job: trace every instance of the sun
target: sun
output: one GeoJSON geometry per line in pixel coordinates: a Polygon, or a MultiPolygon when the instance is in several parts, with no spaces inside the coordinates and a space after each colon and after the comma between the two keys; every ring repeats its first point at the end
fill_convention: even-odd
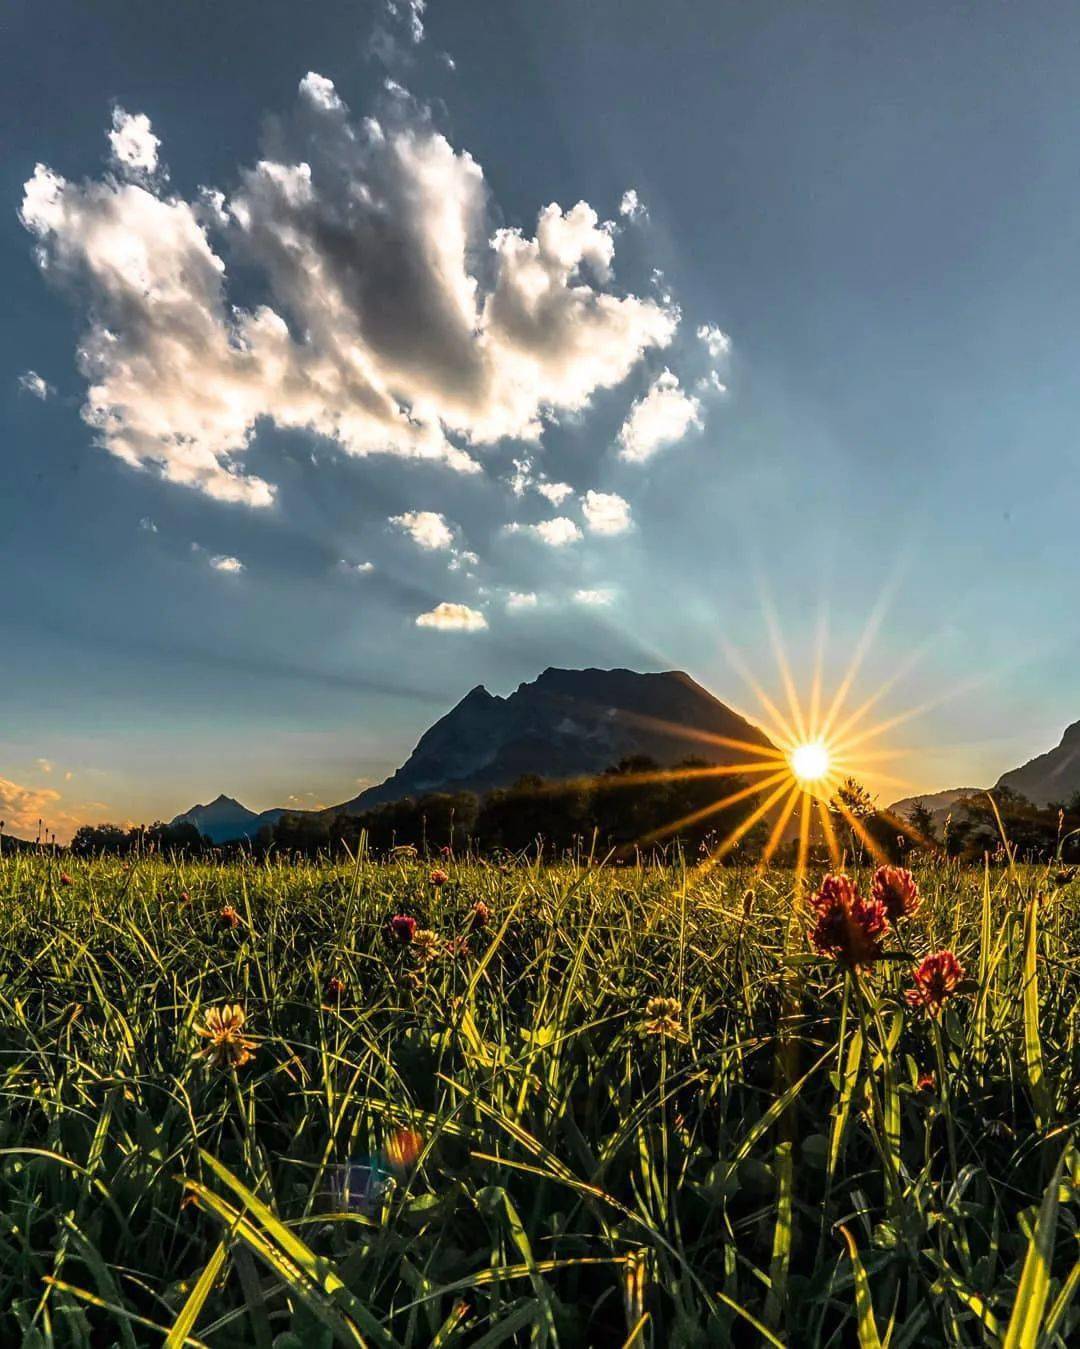
{"type": "Polygon", "coordinates": [[[791,768],[796,778],[805,783],[819,782],[828,775],[831,763],[831,756],[827,745],[821,740],[814,740],[801,743],[795,746],[790,755],[791,768]]]}

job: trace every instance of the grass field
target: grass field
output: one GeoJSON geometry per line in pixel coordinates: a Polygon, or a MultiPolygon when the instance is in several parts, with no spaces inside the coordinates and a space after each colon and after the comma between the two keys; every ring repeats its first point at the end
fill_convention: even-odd
{"type": "Polygon", "coordinates": [[[396,1346],[463,1345],[1065,1345],[1080,1338],[1080,1161],[1072,1140],[1080,1101],[1080,883],[1043,869],[962,870],[932,863],[916,871],[923,904],[884,938],[885,957],[853,970],[812,950],[807,906],[789,871],[493,866],[449,861],[440,886],[423,860],[332,866],[95,861],[21,855],[0,862],[0,1345],[396,1346]],[[906,1001],[918,961],[941,948],[955,952],[967,975],[936,1016],[906,1001]]]}

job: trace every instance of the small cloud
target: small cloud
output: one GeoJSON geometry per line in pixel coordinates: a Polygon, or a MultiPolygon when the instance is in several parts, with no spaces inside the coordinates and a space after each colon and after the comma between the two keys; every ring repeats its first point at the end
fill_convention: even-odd
{"type": "Polygon", "coordinates": [[[582,510],[588,527],[592,533],[609,536],[621,534],[629,530],[632,524],[630,505],[623,497],[613,493],[605,493],[589,490],[583,499],[582,510]]]}
{"type": "Polygon", "coordinates": [[[542,481],[535,484],[536,491],[553,505],[558,507],[573,493],[573,489],[569,484],[560,482],[556,483],[542,481]]]}
{"type": "Polygon", "coordinates": [[[463,568],[467,569],[476,567],[480,560],[478,555],[474,552],[467,550],[455,551],[451,560],[448,564],[448,570],[459,570],[463,568]]]}
{"type": "Polygon", "coordinates": [[[538,607],[538,597],[535,592],[511,592],[506,598],[506,608],[511,611],[538,607]]]}
{"type": "Polygon", "coordinates": [[[18,382],[21,389],[44,402],[56,391],[40,374],[33,370],[28,370],[18,376],[18,382]]]}
{"type": "Polygon", "coordinates": [[[611,605],[615,597],[615,592],[609,588],[577,589],[573,594],[574,602],[581,605],[595,607],[611,605]]]}
{"type": "Polygon", "coordinates": [[[244,572],[245,568],[244,564],[237,558],[229,555],[218,555],[210,558],[210,566],[217,571],[228,574],[239,574],[244,572]]]}
{"type": "Polygon", "coordinates": [[[659,450],[678,441],[692,428],[701,426],[701,406],[699,401],[682,390],[677,376],[665,367],[642,398],[635,401],[619,433],[620,457],[631,462],[644,463],[659,450]]]}
{"type": "Polygon", "coordinates": [[[579,526],[572,520],[566,517],[555,517],[535,524],[524,525],[515,522],[505,527],[508,532],[531,534],[550,547],[561,547],[580,540],[583,536],[579,526]]]}
{"type": "Polygon", "coordinates": [[[152,518],[145,516],[139,520],[139,530],[141,531],[155,534],[159,532],[158,527],[152,518]]]}
{"type": "Polygon", "coordinates": [[[697,337],[706,347],[712,360],[720,360],[729,356],[732,348],[732,341],[729,335],[713,324],[701,324],[696,331],[697,337]]]}
{"type": "Polygon", "coordinates": [[[713,370],[697,381],[695,386],[700,393],[712,393],[722,395],[728,392],[727,386],[721,379],[717,371],[713,370]]]}
{"type": "Polygon", "coordinates": [[[343,575],[356,576],[368,574],[374,570],[374,563],[370,561],[358,562],[352,562],[342,558],[335,564],[335,570],[343,575]]]}
{"type": "Polygon", "coordinates": [[[446,67],[450,72],[456,72],[456,63],[453,57],[448,52],[440,52],[437,57],[446,67]]]}
{"type": "Polygon", "coordinates": [[[116,165],[137,175],[150,176],[157,172],[160,140],[153,134],[149,118],[144,114],[128,114],[120,105],[113,108],[112,129],[108,134],[112,159],[116,165]]]}
{"type": "Polygon", "coordinates": [[[36,763],[37,767],[42,773],[49,774],[53,772],[54,766],[53,762],[46,758],[37,758],[36,763]]]}
{"type": "Polygon", "coordinates": [[[441,602],[432,610],[417,616],[415,622],[418,627],[430,628],[442,631],[479,631],[487,628],[487,620],[482,612],[460,603],[441,602]]]}
{"type": "Polygon", "coordinates": [[[345,105],[337,93],[336,88],[332,80],[316,72],[309,71],[301,81],[299,87],[300,94],[312,105],[323,112],[344,111],[345,105]]]}
{"type": "Polygon", "coordinates": [[[64,781],[69,782],[73,780],[74,774],[72,770],[67,770],[64,774],[64,781]]]}
{"type": "Polygon", "coordinates": [[[630,188],[623,193],[619,207],[620,215],[632,221],[648,218],[648,211],[635,188],[630,188]]]}
{"type": "Polygon", "coordinates": [[[426,511],[416,511],[390,517],[390,523],[407,532],[416,544],[424,550],[436,550],[450,548],[454,541],[455,533],[441,513],[426,511]]]}

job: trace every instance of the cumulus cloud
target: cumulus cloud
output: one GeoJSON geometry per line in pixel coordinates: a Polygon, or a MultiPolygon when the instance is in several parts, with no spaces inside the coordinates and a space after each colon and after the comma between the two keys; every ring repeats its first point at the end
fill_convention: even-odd
{"type": "Polygon", "coordinates": [[[567,517],[555,517],[535,524],[525,525],[516,523],[506,526],[509,532],[530,534],[550,547],[561,547],[577,541],[583,537],[581,529],[575,522],[567,517]]]}
{"type": "Polygon", "coordinates": [[[215,555],[210,560],[210,566],[216,571],[227,574],[240,574],[245,570],[245,566],[238,558],[228,555],[215,555]]]}
{"type": "Polygon", "coordinates": [[[479,631],[487,628],[487,620],[482,612],[462,603],[440,602],[433,610],[419,615],[415,620],[416,626],[446,631],[479,631]]]}
{"type": "Polygon", "coordinates": [[[415,543],[424,550],[435,550],[451,548],[454,541],[455,533],[441,513],[426,511],[414,511],[391,517],[389,522],[408,533],[415,543]]]}
{"type": "Polygon", "coordinates": [[[582,500],[582,510],[587,526],[592,533],[609,536],[621,534],[630,529],[632,524],[630,504],[622,497],[613,493],[604,493],[589,489],[582,500]]]}
{"type": "Polygon", "coordinates": [[[538,597],[535,592],[510,592],[506,600],[506,608],[512,611],[538,607],[538,597]]]}
{"type": "Polygon", "coordinates": [[[18,376],[19,386],[26,392],[43,401],[47,400],[54,391],[44,378],[34,370],[27,370],[18,376]]]}
{"type": "Polygon", "coordinates": [[[581,605],[593,607],[609,606],[614,600],[614,591],[609,588],[595,588],[591,589],[583,588],[575,591],[573,595],[574,602],[581,605]]]}
{"type": "Polygon", "coordinates": [[[630,188],[623,193],[619,207],[620,215],[632,221],[648,217],[648,211],[635,188],[630,188]]]}
{"type": "Polygon", "coordinates": [[[341,558],[337,563],[335,569],[343,575],[354,576],[367,575],[375,569],[375,565],[372,561],[354,562],[341,558]]]}
{"type": "Polygon", "coordinates": [[[353,456],[377,453],[439,461],[465,473],[479,470],[472,449],[505,440],[536,441],[547,423],[585,408],[596,391],[619,384],[647,351],[669,344],[679,320],[674,306],[613,289],[614,230],[586,203],[544,206],[533,233],[490,226],[494,214],[480,165],[436,130],[429,114],[396,88],[384,118],[354,122],[331,81],[313,72],[301,81],[296,115],[276,123],[263,158],[241,172],[232,194],[206,189],[193,202],[167,192],[148,166],[157,164],[157,139],[147,123],[118,110],[110,140],[130,174],[74,183],[42,164],[25,185],[21,214],[44,273],[90,303],[77,361],[89,387],[82,414],[106,449],[133,467],[156,468],[169,480],[248,507],[271,505],[275,487],[245,470],[243,458],[260,420],[325,436],[353,456]],[[266,302],[238,307],[213,231],[220,231],[266,302]]]}
{"type": "Polygon", "coordinates": [[[705,346],[713,360],[720,360],[727,357],[731,353],[732,344],[731,337],[714,324],[702,324],[697,329],[696,335],[705,346]]]}
{"type": "Polygon", "coordinates": [[[567,498],[573,494],[573,489],[569,484],[561,482],[554,482],[542,481],[535,484],[535,490],[556,507],[561,505],[567,498]]]}
{"type": "Polygon", "coordinates": [[[39,821],[44,820],[50,831],[55,828],[58,835],[67,819],[57,805],[62,795],[54,789],[35,789],[26,787],[0,777],[0,817],[5,823],[5,832],[20,837],[36,838],[39,821]]]}
{"type": "Polygon", "coordinates": [[[701,426],[701,406],[699,400],[683,391],[676,375],[665,368],[642,398],[635,401],[619,433],[622,458],[632,462],[645,462],[661,449],[679,440],[692,428],[701,426]]]}
{"type": "Polygon", "coordinates": [[[157,171],[160,140],[153,132],[149,118],[144,114],[130,114],[118,106],[113,109],[112,129],[108,134],[112,160],[119,169],[130,172],[138,176],[151,176],[157,171]]]}

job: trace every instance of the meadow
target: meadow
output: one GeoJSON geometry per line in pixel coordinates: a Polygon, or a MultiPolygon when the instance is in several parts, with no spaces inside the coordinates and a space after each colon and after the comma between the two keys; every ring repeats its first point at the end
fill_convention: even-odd
{"type": "MultiPolygon", "coordinates": [[[[930,859],[913,869],[921,902],[854,952],[808,940],[821,874],[733,866],[533,865],[409,857],[316,864],[242,860],[221,866],[152,857],[90,861],[25,853],[0,861],[0,1344],[37,1346],[424,1346],[943,1345],[1064,1346],[1080,1339],[1080,1159],[1073,1139],[1080,1099],[1080,881],[1054,867],[966,866],[930,859]],[[947,979],[914,978],[925,955],[954,952],[947,979]]],[[[872,867],[850,872],[869,897],[872,867]]]]}

